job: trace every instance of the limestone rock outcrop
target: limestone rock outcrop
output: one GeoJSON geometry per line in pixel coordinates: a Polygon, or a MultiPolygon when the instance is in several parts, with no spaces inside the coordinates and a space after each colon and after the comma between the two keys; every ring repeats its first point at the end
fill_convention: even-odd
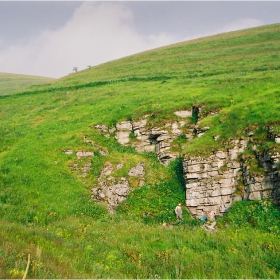
{"type": "Polygon", "coordinates": [[[143,118],[139,120],[124,121],[117,123],[115,127],[109,129],[106,125],[96,125],[95,128],[97,129],[107,137],[113,133],[116,140],[122,145],[129,145],[134,147],[138,152],[155,152],[159,160],[163,165],[167,165],[178,156],[179,152],[171,151],[173,142],[179,135],[185,135],[187,140],[193,139],[196,136],[200,137],[210,128],[208,127],[200,128],[198,124],[191,124],[189,119],[188,119],[188,123],[186,118],[190,118],[195,115],[197,121],[201,112],[201,108],[193,107],[191,110],[177,111],[173,113],[179,118],[171,121],[163,122],[161,126],[150,127],[148,124],[149,115],[143,116],[143,118]]]}
{"type": "MultiPolygon", "coordinates": [[[[212,211],[217,215],[223,215],[233,202],[241,200],[252,200],[266,198],[270,198],[276,203],[280,204],[280,177],[279,173],[280,159],[280,154],[272,151],[258,152],[257,145],[251,138],[254,134],[255,128],[250,126],[245,132],[248,137],[230,140],[226,148],[220,148],[207,157],[184,157],[183,162],[183,169],[186,186],[186,205],[193,216],[199,218],[204,211],[212,211]]],[[[111,127],[98,124],[93,127],[106,137],[114,137],[121,145],[134,147],[139,152],[154,152],[161,163],[166,166],[180,154],[178,150],[173,149],[179,136],[185,139],[185,145],[195,137],[202,137],[211,127],[201,125],[201,120],[208,115],[214,115],[219,112],[206,112],[195,106],[189,110],[175,111],[173,117],[153,126],[153,115],[146,115],[137,120],[122,121],[111,127]]],[[[97,184],[92,190],[92,198],[105,202],[109,210],[113,212],[115,207],[122,201],[127,198],[131,190],[130,178],[138,178],[138,186],[145,185],[145,172],[143,163],[139,163],[128,172],[128,176],[116,179],[113,175],[115,170],[123,167],[122,163],[115,166],[108,164],[103,168],[97,184]]],[[[280,135],[274,132],[272,128],[267,125],[267,139],[280,143],[280,135]]],[[[83,152],[75,155],[80,157],[92,156],[83,152]]],[[[106,150],[99,149],[99,154],[107,156],[106,150]]],[[[220,135],[212,135],[215,141],[219,141],[220,135]]],[[[71,154],[73,150],[65,150],[65,154],[71,154]]],[[[92,140],[83,140],[93,145],[92,140]]]]}
{"type": "MultiPolygon", "coordinates": [[[[115,138],[120,144],[125,145],[130,145],[134,147],[137,151],[142,152],[155,152],[158,156],[160,162],[164,164],[168,164],[170,160],[176,158],[177,154],[170,152],[171,142],[182,132],[177,128],[185,123],[177,124],[173,124],[175,134],[170,134],[169,131],[163,128],[154,127],[150,129],[146,129],[147,119],[148,115],[144,119],[137,121],[124,121],[117,124],[115,132],[115,138]],[[132,136],[136,141],[132,141],[132,136]]],[[[106,136],[109,130],[105,132],[106,136]]],[[[95,127],[97,128],[101,126],[95,127]]]]}
{"type": "Polygon", "coordinates": [[[144,163],[139,162],[136,166],[130,169],[128,173],[128,177],[122,177],[118,179],[114,177],[114,171],[122,168],[124,164],[120,163],[115,166],[111,162],[107,162],[104,166],[98,179],[97,185],[91,189],[92,196],[91,194],[92,199],[99,201],[104,202],[111,213],[113,213],[115,208],[123,201],[127,198],[131,190],[129,181],[129,177],[138,177],[138,187],[142,186],[145,182],[145,177],[144,179],[145,172],[144,167],[144,163]]]}
{"type": "Polygon", "coordinates": [[[99,201],[105,201],[108,209],[111,212],[113,212],[115,207],[121,202],[127,198],[130,192],[129,184],[126,178],[123,177],[119,180],[117,180],[113,177],[109,177],[105,179],[103,178],[99,178],[98,182],[99,186],[91,189],[92,193],[92,198],[93,198],[99,201]]]}
{"type": "Polygon", "coordinates": [[[227,209],[231,206],[234,201],[243,200],[252,200],[266,198],[272,198],[276,203],[280,201],[280,177],[277,165],[280,161],[280,155],[267,152],[259,155],[256,151],[249,159],[253,158],[258,161],[258,165],[264,169],[264,172],[259,173],[250,171],[250,166],[246,164],[246,159],[238,158],[238,155],[248,149],[248,140],[240,139],[231,141],[231,149],[214,151],[212,155],[206,158],[199,157],[185,158],[183,162],[184,175],[186,183],[186,205],[191,213],[198,218],[206,211],[214,211],[216,215],[223,215],[227,209]]]}

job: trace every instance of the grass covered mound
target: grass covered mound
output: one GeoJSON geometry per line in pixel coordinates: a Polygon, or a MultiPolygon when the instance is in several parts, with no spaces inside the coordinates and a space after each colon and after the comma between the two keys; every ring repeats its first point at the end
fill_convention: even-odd
{"type": "Polygon", "coordinates": [[[24,89],[32,85],[35,85],[49,83],[55,80],[56,79],[50,78],[37,76],[23,75],[18,74],[0,73],[0,96],[3,95],[7,95],[12,93],[13,92],[19,91],[24,89]]]}
{"type": "MultiPolygon", "coordinates": [[[[274,130],[275,135],[280,133],[279,113],[280,99],[279,82],[280,24],[261,27],[207,37],[153,50],[103,64],[68,76],[48,84],[30,87],[24,90],[0,96],[0,218],[2,226],[0,232],[0,278],[22,278],[29,253],[32,259],[27,278],[279,278],[279,211],[274,205],[242,202],[235,204],[225,217],[217,221],[217,232],[210,234],[183,209],[184,221],[176,223],[174,207],[186,199],[180,157],[166,168],[158,162],[154,154],[137,152],[131,147],[122,146],[112,137],[108,138],[96,132],[94,125],[103,124],[110,127],[123,120],[139,119],[146,114],[153,114],[150,125],[155,125],[169,121],[177,110],[189,110],[194,106],[201,108],[203,119],[199,125],[211,127],[202,137],[195,138],[186,146],[184,137],[177,140],[181,155],[205,155],[213,149],[225,146],[228,139],[245,136],[248,129],[254,131],[253,139],[261,149],[273,149],[279,152],[279,145],[267,137],[267,126],[274,130]],[[109,214],[104,205],[90,199],[90,190],[96,185],[103,166],[108,162],[114,164],[123,163],[123,168],[116,174],[120,179],[138,162],[145,162],[145,186],[134,188],[127,200],[120,205],[114,214],[109,214]],[[76,159],[76,151],[91,151],[95,154],[90,160],[91,168],[86,177],[81,177],[69,167],[74,163],[83,166],[84,162],[76,159]],[[91,140],[92,146],[83,141],[84,134],[91,140]],[[99,149],[107,151],[106,156],[98,154],[99,149]],[[214,135],[221,135],[217,142],[213,140],[214,135]],[[163,229],[163,222],[173,226],[163,229]],[[73,150],[73,154],[66,154],[64,150],[73,150]]],[[[189,124],[196,122],[190,117],[189,124]]]]}

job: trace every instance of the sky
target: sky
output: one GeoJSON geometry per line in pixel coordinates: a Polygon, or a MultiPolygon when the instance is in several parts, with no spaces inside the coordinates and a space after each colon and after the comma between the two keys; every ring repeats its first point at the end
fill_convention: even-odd
{"type": "Polygon", "coordinates": [[[0,72],[59,78],[66,76],[73,72],[73,68],[77,67],[78,71],[113,60],[162,46],[220,33],[280,22],[280,1],[84,1],[0,1],[0,72]]]}

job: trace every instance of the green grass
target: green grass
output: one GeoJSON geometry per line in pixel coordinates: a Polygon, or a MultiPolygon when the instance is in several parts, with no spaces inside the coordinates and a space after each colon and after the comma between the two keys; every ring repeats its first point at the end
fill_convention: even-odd
{"type": "Polygon", "coordinates": [[[56,79],[50,78],[37,76],[23,75],[18,74],[0,73],[0,96],[5,95],[12,94],[10,93],[15,92],[26,88],[30,86],[35,85],[49,83],[55,80],[56,79]]]}
{"type": "Polygon", "coordinates": [[[2,264],[9,268],[6,273],[2,273],[1,277],[10,278],[17,270],[20,278],[20,271],[25,269],[27,253],[31,254],[31,264],[29,277],[34,278],[126,278],[159,278],[176,279],[189,278],[194,279],[221,278],[226,279],[279,278],[280,269],[279,264],[279,250],[280,246],[278,234],[257,228],[251,229],[246,227],[231,225],[227,227],[220,227],[217,233],[211,234],[198,226],[192,226],[188,224],[176,225],[172,228],[163,228],[159,225],[146,225],[127,216],[119,215],[118,216],[106,217],[96,220],[85,218],[69,218],[63,221],[54,223],[47,227],[41,228],[35,226],[27,228],[5,222],[2,225],[1,237],[3,241],[0,250],[3,259],[2,264]]]}
{"type": "MultiPolygon", "coordinates": [[[[267,124],[279,133],[280,85],[279,76],[280,24],[266,26],[212,36],[160,48],[110,62],[70,75],[47,84],[35,85],[21,90],[21,79],[17,80],[18,89],[9,89],[6,84],[0,98],[0,278],[22,278],[28,254],[32,255],[28,278],[280,278],[279,257],[279,211],[274,205],[237,203],[223,219],[218,219],[217,233],[209,234],[189,214],[187,209],[183,209],[184,221],[176,222],[174,209],[178,202],[184,203],[185,195],[184,182],[182,176],[182,157],[194,155],[206,155],[214,149],[226,148],[230,138],[246,137],[246,129],[255,130],[253,140],[257,142],[260,149],[274,149],[280,151],[279,145],[268,140],[266,129],[267,124]],[[113,137],[107,138],[94,129],[95,124],[113,125],[122,120],[141,119],[144,114],[153,114],[149,119],[149,126],[159,125],[175,118],[173,113],[178,110],[190,109],[194,106],[200,107],[203,119],[199,125],[211,127],[202,137],[198,137],[187,143],[183,136],[176,139],[174,148],[182,156],[167,167],[160,165],[153,153],[137,153],[133,148],[121,146],[113,137]],[[128,199],[119,206],[115,214],[109,214],[103,205],[90,200],[90,191],[96,184],[102,168],[106,162],[123,163],[124,167],[113,174],[118,178],[125,176],[131,168],[139,162],[145,162],[145,185],[140,188],[131,180],[133,190],[128,199]],[[68,166],[76,160],[75,151],[86,150],[95,152],[95,156],[91,159],[92,169],[86,178],[82,178],[68,166]],[[85,135],[94,142],[93,146],[82,141],[85,135]],[[96,153],[100,148],[109,152],[105,157],[96,153]],[[64,154],[65,149],[75,150],[72,155],[64,154]],[[165,229],[161,226],[164,222],[174,227],[165,229]],[[221,135],[217,142],[212,139],[214,135],[221,135]]],[[[190,118],[187,125],[192,125],[196,121],[190,118]]]]}

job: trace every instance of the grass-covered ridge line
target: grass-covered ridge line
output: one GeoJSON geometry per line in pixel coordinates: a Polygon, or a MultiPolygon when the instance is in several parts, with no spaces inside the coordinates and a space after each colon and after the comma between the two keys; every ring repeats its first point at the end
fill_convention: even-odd
{"type": "Polygon", "coordinates": [[[26,75],[14,74],[4,73],[0,73],[0,97],[2,97],[14,92],[25,89],[26,88],[30,86],[35,85],[49,83],[55,80],[56,79],[45,77],[26,75]]]}
{"type": "MultiPolygon", "coordinates": [[[[274,25],[240,32],[232,32],[214,37],[205,38],[162,48],[108,63],[83,71],[60,80],[55,84],[41,89],[49,92],[79,90],[104,85],[113,84],[114,89],[125,93],[128,84],[130,88],[129,94],[134,94],[136,102],[129,104],[130,112],[125,118],[151,113],[170,112],[176,110],[176,105],[182,104],[182,96],[188,96],[184,101],[184,107],[191,108],[194,104],[202,107],[207,111],[231,107],[230,111],[239,111],[233,114],[234,119],[238,114],[245,119],[247,125],[258,123],[264,124],[276,119],[279,107],[274,105],[279,104],[279,84],[278,75],[280,66],[278,62],[279,52],[279,25],[274,25]],[[144,107],[149,103],[156,107],[151,110],[140,110],[134,106],[141,106],[141,99],[144,107]],[[136,87],[145,90],[147,84],[149,89],[144,99],[136,98],[142,93],[136,87]],[[259,102],[250,110],[253,95],[258,95],[259,102]],[[156,96],[156,100],[152,97],[153,92],[157,93],[161,94],[156,96]],[[251,114],[256,108],[260,113],[251,114]],[[131,88],[131,82],[138,83],[131,88]],[[246,108],[241,115],[242,107],[246,108]],[[269,108],[275,109],[272,113],[269,108]],[[267,99],[272,101],[267,104],[267,99]],[[163,84],[157,84],[152,82],[158,82],[163,84]],[[266,107],[261,103],[266,103],[266,107]],[[175,100],[178,95],[179,99],[175,100]]],[[[225,124],[216,133],[221,133],[225,126],[230,128],[225,134],[231,132],[235,136],[237,131],[231,129],[231,125],[225,124]]],[[[243,126],[239,130],[244,130],[245,122],[243,126]]],[[[225,118],[222,114],[221,121],[225,118]]]]}
{"type": "Polygon", "coordinates": [[[150,125],[160,125],[173,119],[175,111],[200,107],[203,119],[199,125],[211,127],[202,137],[196,138],[187,145],[183,137],[176,140],[182,156],[189,155],[206,155],[213,149],[226,148],[228,138],[246,137],[246,128],[254,131],[254,139],[262,148],[279,150],[279,145],[267,139],[267,126],[273,127],[276,134],[280,132],[279,114],[280,104],[279,56],[280,50],[280,24],[276,24],[203,38],[160,48],[103,64],[65,77],[44,85],[37,85],[0,97],[0,218],[2,226],[0,233],[0,278],[22,278],[28,254],[32,254],[28,278],[228,278],[280,278],[279,210],[268,202],[236,204],[228,215],[217,222],[218,232],[208,235],[184,208],[184,222],[175,223],[174,208],[178,202],[184,203],[185,194],[180,157],[166,168],[159,164],[154,154],[136,152],[133,148],[120,145],[112,136],[108,138],[98,133],[93,127],[97,124],[104,124],[110,127],[123,120],[140,119],[147,114],[152,114],[150,125]],[[141,188],[133,187],[130,197],[120,205],[115,214],[110,215],[103,205],[90,200],[90,191],[96,184],[102,168],[108,162],[114,164],[123,163],[124,167],[115,174],[120,178],[126,176],[129,170],[139,162],[145,162],[145,185],[141,188]],[[86,177],[80,177],[68,166],[76,160],[75,152],[80,150],[92,151],[96,154],[90,161],[93,167],[86,177]],[[110,152],[105,157],[96,153],[100,149],[110,152]],[[83,135],[92,140],[93,145],[83,142],[83,135]],[[162,228],[162,222],[173,224],[173,228],[162,228]],[[75,151],[70,156],[63,152],[69,149],[75,151]],[[214,141],[214,135],[220,135],[219,141],[214,141]]]}

